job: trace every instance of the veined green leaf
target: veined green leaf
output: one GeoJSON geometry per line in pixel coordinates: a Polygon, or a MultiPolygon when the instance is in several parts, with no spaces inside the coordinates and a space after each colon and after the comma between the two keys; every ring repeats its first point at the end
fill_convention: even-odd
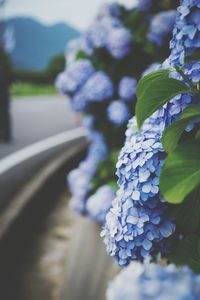
{"type": "Polygon", "coordinates": [[[173,248],[171,257],[171,261],[178,265],[185,266],[183,265],[188,265],[194,272],[199,273],[200,273],[200,240],[199,235],[192,234],[194,235],[189,235],[187,236],[182,240],[173,248]]]}
{"type": "Polygon", "coordinates": [[[177,146],[179,140],[186,127],[193,121],[197,118],[200,117],[200,106],[196,105],[190,105],[182,112],[180,120],[176,121],[169,126],[169,127],[165,129],[162,140],[163,146],[166,152],[170,152],[174,150],[177,146]]]}
{"type": "Polygon", "coordinates": [[[151,116],[154,112],[175,96],[179,94],[190,93],[190,90],[184,82],[178,80],[173,78],[169,78],[168,75],[170,71],[168,70],[158,70],[146,76],[139,81],[136,92],[137,96],[136,110],[136,114],[138,125],[140,128],[145,119],[151,116]]]}
{"type": "Polygon", "coordinates": [[[178,229],[182,232],[187,233],[191,233],[198,232],[200,228],[200,188],[196,188],[193,192],[190,193],[182,203],[175,206],[174,207],[175,214],[176,218],[176,224],[178,229]]]}
{"type": "Polygon", "coordinates": [[[191,140],[186,142],[179,145],[174,151],[170,153],[166,159],[160,178],[160,186],[161,192],[166,200],[170,203],[175,204],[181,203],[189,193],[193,191],[200,183],[200,140],[191,140]]]}

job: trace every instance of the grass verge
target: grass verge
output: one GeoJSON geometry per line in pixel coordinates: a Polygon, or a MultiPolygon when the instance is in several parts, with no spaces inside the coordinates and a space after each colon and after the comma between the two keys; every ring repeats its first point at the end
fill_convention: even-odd
{"type": "Polygon", "coordinates": [[[37,85],[30,83],[15,83],[11,85],[10,92],[12,96],[25,96],[44,95],[51,95],[56,94],[56,90],[54,86],[52,85],[37,85]]]}

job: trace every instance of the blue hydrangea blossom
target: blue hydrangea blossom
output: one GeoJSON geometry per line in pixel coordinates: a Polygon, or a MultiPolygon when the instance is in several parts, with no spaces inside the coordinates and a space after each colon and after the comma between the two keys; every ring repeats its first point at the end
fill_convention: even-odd
{"type": "Polygon", "coordinates": [[[185,56],[190,54],[194,51],[200,47],[200,4],[198,0],[182,0],[179,7],[174,30],[173,31],[173,37],[170,43],[171,54],[168,60],[171,64],[183,65],[185,56]]]}
{"type": "Polygon", "coordinates": [[[125,28],[121,27],[122,28],[114,28],[109,32],[107,44],[107,48],[110,54],[117,59],[121,59],[127,55],[132,49],[132,36],[129,30],[125,28]]]}
{"type": "MultiPolygon", "coordinates": [[[[162,66],[164,68],[172,68],[175,64],[179,66],[183,66],[185,56],[190,54],[200,47],[200,2],[193,0],[183,0],[180,7],[178,9],[178,13],[176,21],[176,25],[173,32],[173,38],[170,44],[171,54],[168,59],[166,59],[162,66]]],[[[198,101],[195,97],[188,94],[183,95],[179,95],[172,99],[166,107],[166,112],[170,118],[170,122],[179,118],[181,113],[184,108],[188,106],[192,102],[194,103],[198,101]]],[[[183,67],[183,71],[188,78],[195,84],[200,81],[200,74],[199,70],[200,62],[191,62],[183,67]]],[[[182,81],[184,79],[175,71],[171,76],[182,81]]]]}
{"type": "Polygon", "coordinates": [[[65,71],[63,72],[58,74],[55,81],[55,86],[59,93],[63,94],[67,94],[68,92],[68,91],[67,87],[69,83],[68,82],[68,77],[65,71]]]}
{"type": "Polygon", "coordinates": [[[175,265],[162,266],[154,264],[147,264],[143,265],[139,263],[132,263],[132,264],[120,272],[109,285],[106,294],[106,300],[134,300],[132,299],[141,300],[166,300],[170,299],[179,300],[198,300],[200,292],[200,276],[195,275],[190,269],[186,267],[178,269],[175,265]]]}
{"type": "Polygon", "coordinates": [[[97,163],[104,160],[107,157],[108,151],[103,135],[101,133],[94,130],[90,133],[89,138],[91,140],[91,144],[88,151],[88,157],[91,157],[91,159],[97,162],[97,163]]]}
{"type": "Polygon", "coordinates": [[[79,212],[77,213],[85,214],[85,204],[87,195],[92,187],[91,183],[91,179],[94,174],[95,174],[96,170],[96,162],[90,158],[86,158],[86,160],[81,162],[77,169],[72,170],[68,175],[67,179],[70,192],[72,194],[71,205],[74,211],[79,212]]]}
{"type": "Polygon", "coordinates": [[[172,215],[168,214],[168,205],[162,197],[159,191],[159,176],[165,156],[161,142],[163,124],[156,124],[155,120],[159,120],[159,115],[154,119],[149,119],[145,124],[142,131],[139,132],[134,129],[136,124],[135,117],[131,121],[131,126],[129,125],[125,144],[121,151],[117,165],[118,184],[120,188],[114,201],[111,209],[107,215],[106,219],[106,223],[101,235],[104,237],[108,253],[116,259],[121,266],[126,265],[132,260],[142,260],[146,257],[154,253],[165,251],[166,245],[163,246],[164,241],[174,233],[175,227],[172,215]]]}
{"type": "Polygon", "coordinates": [[[82,123],[83,127],[86,129],[87,133],[88,136],[92,136],[94,129],[94,121],[95,119],[93,115],[88,115],[84,117],[82,123]]]}
{"type": "Polygon", "coordinates": [[[68,65],[66,71],[65,70],[66,76],[66,83],[67,83],[66,87],[65,87],[69,94],[70,93],[75,93],[78,89],[82,87],[85,82],[92,76],[95,71],[95,70],[90,61],[86,59],[80,59],[68,65]]]}
{"type": "Polygon", "coordinates": [[[120,100],[113,100],[109,105],[107,109],[107,112],[108,120],[112,123],[119,126],[125,124],[128,120],[130,116],[129,108],[128,107],[125,103],[120,100]]]}
{"type": "Polygon", "coordinates": [[[122,99],[129,101],[133,100],[135,97],[137,83],[136,79],[133,78],[128,76],[126,76],[122,78],[119,84],[118,91],[119,97],[122,99]]]}
{"type": "Polygon", "coordinates": [[[104,185],[97,189],[96,193],[89,197],[87,201],[86,206],[87,214],[93,219],[98,222],[103,224],[105,221],[106,215],[110,208],[113,200],[114,200],[116,192],[115,191],[113,188],[107,185],[104,185]]]}
{"type": "Polygon", "coordinates": [[[88,103],[86,98],[85,98],[84,94],[81,89],[80,91],[79,91],[72,97],[71,102],[73,110],[77,112],[84,112],[87,107],[88,103]]]}
{"type": "Polygon", "coordinates": [[[89,78],[94,72],[95,71],[90,61],[85,59],[81,59],[81,60],[76,61],[69,64],[66,70],[58,75],[56,81],[56,88],[57,88],[59,92],[66,94],[73,94],[78,91],[78,90],[89,78]]]}
{"type": "Polygon", "coordinates": [[[121,22],[118,18],[114,17],[105,17],[99,20],[95,20],[88,31],[87,30],[86,35],[87,43],[93,48],[102,48],[107,46],[108,40],[108,36],[112,30],[112,29],[116,28],[120,28],[122,27],[122,23],[121,22]]]}
{"type": "MultiPolygon", "coordinates": [[[[168,247],[168,238],[174,233],[175,229],[173,218],[169,210],[169,206],[160,195],[158,184],[158,180],[160,172],[165,156],[161,143],[162,130],[175,119],[179,118],[181,112],[191,101],[195,103],[195,98],[190,95],[178,95],[146,121],[141,131],[137,132],[135,128],[135,120],[132,119],[127,129],[125,146],[122,148],[117,165],[117,174],[119,178],[118,182],[120,189],[111,209],[107,216],[105,225],[102,235],[106,244],[108,253],[116,259],[120,265],[126,265],[133,259],[141,260],[145,257],[159,252],[163,253],[168,247]]],[[[182,65],[184,56],[189,54],[197,48],[200,26],[200,18],[198,18],[200,11],[200,5],[198,1],[192,0],[183,0],[179,8],[173,38],[171,43],[172,51],[170,56],[161,67],[168,68],[175,64],[182,65]]],[[[195,62],[191,62],[182,69],[188,76],[191,81],[195,83],[199,80],[199,63],[195,62]]],[[[181,79],[179,74],[173,74],[176,78],[181,79]]]]}
{"type": "MultiPolygon", "coordinates": [[[[177,10],[178,11],[176,19],[175,26],[173,32],[173,37],[170,43],[171,54],[164,62],[160,67],[164,69],[172,69],[175,65],[182,66],[184,63],[184,58],[192,53],[199,48],[200,44],[199,42],[200,32],[200,5],[198,1],[194,0],[182,0],[180,5],[177,10]]],[[[189,94],[185,94],[181,95],[178,95],[171,100],[170,100],[168,104],[163,107],[165,110],[165,118],[169,120],[165,124],[168,125],[172,122],[180,118],[181,112],[191,103],[197,103],[199,99],[189,94]]],[[[199,70],[200,64],[199,62],[192,61],[183,67],[182,70],[192,83],[197,84],[200,79],[200,74],[199,70]]],[[[172,72],[170,76],[183,81],[182,76],[176,72],[172,72]]],[[[193,126],[189,126],[186,130],[190,130],[193,126]]]]}
{"type": "Polygon", "coordinates": [[[97,170],[97,166],[99,162],[105,159],[107,155],[107,148],[104,140],[102,135],[98,132],[93,131],[90,135],[91,144],[88,151],[86,159],[80,163],[77,169],[73,170],[69,173],[67,178],[69,189],[72,195],[71,204],[72,208],[77,212],[83,214],[87,214],[85,206],[88,195],[92,187],[91,179],[95,174],[97,170]]]}
{"type": "Polygon", "coordinates": [[[112,2],[114,3],[105,3],[100,7],[99,12],[97,16],[97,19],[101,20],[102,18],[109,17],[119,17],[120,15],[120,8],[118,3],[112,2]]]}
{"type": "Polygon", "coordinates": [[[70,40],[67,44],[65,56],[66,57],[66,61],[68,65],[75,61],[76,60],[76,56],[79,51],[83,51],[88,55],[90,56],[92,54],[93,50],[93,49],[89,43],[88,42],[84,33],[83,36],[80,37],[75,39],[70,40]]]}
{"type": "Polygon", "coordinates": [[[83,91],[85,96],[87,100],[93,102],[98,101],[96,102],[106,100],[112,97],[114,92],[114,86],[112,81],[108,75],[105,72],[101,71],[97,71],[99,72],[95,72],[89,79],[84,86],[83,91]]]}
{"type": "Polygon", "coordinates": [[[150,31],[148,35],[148,37],[149,41],[157,45],[158,46],[162,46],[164,42],[167,35],[172,32],[175,22],[176,15],[176,11],[174,10],[170,10],[168,11],[159,13],[152,18],[150,26],[150,31]]]}
{"type": "Polygon", "coordinates": [[[152,0],[138,0],[138,4],[137,8],[142,11],[150,11],[152,7],[152,0]]]}

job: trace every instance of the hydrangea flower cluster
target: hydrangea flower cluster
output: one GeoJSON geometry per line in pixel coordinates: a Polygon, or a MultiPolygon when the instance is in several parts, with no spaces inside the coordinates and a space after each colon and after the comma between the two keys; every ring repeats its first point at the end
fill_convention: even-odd
{"type": "MultiPolygon", "coordinates": [[[[180,7],[178,9],[178,13],[176,21],[176,25],[173,32],[173,38],[170,44],[170,48],[172,49],[171,54],[168,59],[166,59],[162,66],[164,69],[174,67],[174,65],[183,66],[185,57],[193,52],[200,47],[200,7],[200,2],[193,0],[183,0],[180,7]]],[[[198,100],[195,97],[188,94],[183,95],[179,95],[175,97],[171,100],[167,106],[166,112],[170,118],[170,122],[179,118],[182,111],[186,106],[192,102],[194,103],[198,100]]],[[[184,66],[182,70],[192,83],[197,84],[200,79],[200,74],[199,69],[200,63],[192,61],[184,66]]],[[[180,80],[184,80],[176,71],[171,76],[180,80]]]]}
{"type": "Polygon", "coordinates": [[[168,205],[164,201],[159,192],[159,176],[165,155],[161,143],[162,126],[153,123],[155,120],[148,120],[145,124],[142,131],[139,132],[134,130],[136,123],[135,118],[131,122],[131,126],[129,126],[125,144],[121,151],[117,165],[118,184],[120,188],[111,209],[107,215],[106,219],[106,223],[101,235],[103,236],[107,247],[107,252],[116,259],[121,266],[126,265],[133,259],[142,260],[146,257],[164,251],[168,246],[163,247],[165,240],[173,234],[175,230],[175,226],[173,220],[173,216],[168,215],[168,205]]]}
{"type": "Polygon", "coordinates": [[[113,96],[114,91],[114,87],[112,82],[108,75],[104,72],[102,71],[98,71],[93,74],[86,83],[82,91],[87,101],[102,101],[108,99],[113,96]]]}
{"type": "Polygon", "coordinates": [[[121,125],[125,124],[128,120],[130,116],[129,108],[128,107],[125,103],[120,100],[113,100],[109,105],[107,109],[107,113],[109,121],[114,124],[117,125],[121,125]]]}
{"type": "Polygon", "coordinates": [[[138,0],[138,9],[144,11],[149,11],[152,7],[152,0],[138,0]]]}
{"type": "Polygon", "coordinates": [[[174,10],[170,10],[168,11],[159,13],[152,18],[150,28],[150,33],[149,31],[148,37],[149,41],[159,46],[162,46],[165,41],[166,36],[172,32],[174,26],[176,15],[176,11],[174,10]]]}
{"type": "MultiPolygon", "coordinates": [[[[170,122],[179,117],[181,112],[191,101],[195,101],[195,98],[190,95],[178,95],[146,121],[141,131],[139,133],[134,129],[135,123],[134,117],[131,121],[126,134],[127,138],[124,146],[121,151],[117,165],[117,174],[119,178],[118,183],[120,188],[112,207],[106,218],[106,223],[102,235],[106,244],[108,253],[116,259],[120,265],[126,265],[133,259],[142,260],[145,256],[154,255],[159,252],[162,253],[167,249],[169,237],[175,232],[175,227],[173,216],[170,212],[170,207],[160,195],[158,184],[158,180],[160,172],[165,156],[162,148],[161,141],[162,131],[170,122]]],[[[196,38],[199,34],[200,27],[197,21],[200,11],[198,2],[193,0],[183,0],[181,5],[178,10],[177,25],[174,31],[174,36],[171,45],[175,46],[169,58],[162,66],[170,66],[175,62],[181,65],[181,54],[183,51],[184,56],[198,45],[196,38]],[[193,35],[191,35],[191,27],[193,30],[193,35]],[[183,38],[183,42],[179,40],[183,38]]],[[[194,84],[200,79],[198,62],[192,62],[183,68],[183,70],[194,84]]],[[[180,79],[180,75],[174,75],[180,79]]]]}
{"type": "Polygon", "coordinates": [[[75,93],[71,100],[71,105],[73,110],[77,112],[81,112],[85,111],[88,105],[88,104],[87,100],[83,92],[82,91],[78,91],[80,92],[75,93]]]}
{"type": "Polygon", "coordinates": [[[129,29],[125,28],[120,20],[120,9],[118,4],[114,3],[109,5],[105,5],[101,10],[99,14],[90,28],[86,33],[85,37],[88,45],[92,48],[103,48],[107,49],[111,56],[117,59],[121,59],[127,55],[132,49],[132,45],[133,39],[131,33],[129,29]]]}
{"type": "Polygon", "coordinates": [[[86,159],[79,164],[78,168],[73,170],[68,174],[67,179],[70,192],[73,195],[71,201],[71,206],[73,210],[81,214],[85,214],[85,204],[87,195],[89,192],[92,186],[91,185],[91,179],[94,174],[95,174],[96,170],[96,163],[89,157],[86,158],[86,159]]]}
{"type": "Polygon", "coordinates": [[[200,28],[199,24],[200,12],[200,4],[198,0],[182,0],[179,8],[178,9],[178,14],[176,20],[175,27],[173,31],[173,38],[170,43],[171,54],[168,60],[171,64],[175,64],[182,66],[184,63],[184,58],[200,47],[200,28]]]}
{"type": "Polygon", "coordinates": [[[97,170],[97,165],[100,161],[104,160],[107,154],[107,148],[104,141],[103,136],[98,132],[93,131],[91,135],[90,133],[91,144],[88,151],[86,159],[80,163],[77,169],[71,171],[68,175],[67,179],[70,192],[73,196],[71,200],[71,205],[73,209],[77,212],[81,214],[86,214],[86,210],[85,206],[88,195],[92,187],[91,179],[95,174],[97,170]]]}
{"type": "Polygon", "coordinates": [[[128,101],[134,100],[135,96],[137,83],[136,79],[133,78],[128,76],[126,76],[122,78],[119,84],[118,91],[118,93],[121,99],[128,101]]]}
{"type": "Polygon", "coordinates": [[[66,52],[65,55],[67,64],[69,64],[75,61],[77,53],[81,50],[89,56],[92,54],[93,50],[91,46],[87,41],[85,34],[82,34],[84,35],[80,37],[69,41],[66,48],[66,52]]]}
{"type": "MultiPolygon", "coordinates": [[[[121,80],[112,80],[105,71],[98,71],[103,69],[100,61],[100,69],[96,64],[96,58],[92,58],[94,53],[97,49],[102,48],[111,54],[111,56],[116,59],[116,64],[130,53],[134,53],[134,35],[129,28],[124,26],[123,22],[122,11],[120,5],[115,3],[103,5],[93,24],[82,36],[68,44],[66,58],[67,62],[66,69],[63,73],[59,75],[56,81],[56,85],[59,91],[70,96],[72,107],[75,111],[82,112],[86,112],[91,102],[99,102],[110,99],[113,95],[116,99],[115,85],[119,85],[118,92],[118,97],[126,101],[133,101],[135,96],[136,80],[129,76],[124,75],[121,80]],[[86,58],[77,60],[77,55],[79,51],[83,51],[86,58]]],[[[146,12],[144,16],[145,20],[150,18],[150,14],[146,12]]],[[[145,7],[149,6],[150,2],[149,3],[144,5],[145,7]]],[[[140,8],[141,3],[139,3],[140,8]]]]}
{"type": "Polygon", "coordinates": [[[65,79],[65,87],[64,87],[67,93],[74,93],[83,86],[83,85],[95,71],[94,68],[89,60],[84,59],[80,59],[70,64],[64,73],[66,78],[65,79]]]}
{"type": "Polygon", "coordinates": [[[105,222],[105,218],[107,213],[108,212],[115,197],[115,190],[111,187],[107,185],[104,185],[97,189],[96,193],[89,197],[87,201],[86,206],[87,214],[93,219],[98,222],[103,224],[105,222]]]}
{"type": "Polygon", "coordinates": [[[94,125],[94,121],[95,119],[93,115],[88,115],[84,117],[82,121],[82,124],[85,129],[86,129],[87,135],[91,140],[92,140],[94,125]]]}
{"type": "Polygon", "coordinates": [[[62,94],[67,94],[68,90],[67,91],[68,79],[66,75],[66,72],[61,72],[63,73],[59,73],[55,81],[55,86],[59,93],[62,94]]]}
{"type": "MultiPolygon", "coordinates": [[[[170,123],[180,118],[181,113],[188,105],[192,103],[194,104],[199,102],[198,98],[196,96],[189,94],[182,94],[175,96],[172,100],[171,99],[167,105],[165,105],[166,109],[166,113],[168,117],[168,123],[170,123]]],[[[188,77],[191,82],[195,85],[200,81],[200,74],[199,70],[200,64],[199,62],[191,62],[182,68],[183,73],[188,77]]],[[[172,72],[172,76],[177,79],[183,81],[183,78],[176,72],[174,72],[173,74],[172,72]]],[[[166,62],[162,65],[165,66],[166,62]]]]}
{"type": "Polygon", "coordinates": [[[164,267],[159,265],[153,264],[143,265],[139,263],[131,263],[128,267],[121,271],[109,285],[106,295],[106,300],[130,300],[134,299],[141,300],[165,300],[169,299],[184,300],[198,300],[200,292],[200,276],[195,275],[189,268],[185,267],[181,269],[172,264],[164,267]]]}
{"type": "Polygon", "coordinates": [[[88,44],[93,48],[91,49],[98,48],[103,48],[103,47],[107,48],[108,38],[109,33],[116,28],[123,28],[122,25],[121,21],[118,18],[110,16],[106,16],[108,17],[101,18],[100,20],[95,20],[93,24],[91,25],[91,29],[89,29],[86,33],[86,40],[88,44]]]}
{"type": "Polygon", "coordinates": [[[131,51],[132,47],[132,36],[129,30],[125,28],[115,28],[111,30],[108,35],[107,48],[109,52],[113,57],[117,59],[121,59],[125,56],[131,51]]]}
{"type": "MultiPolygon", "coordinates": [[[[96,191],[92,188],[91,179],[95,177],[93,182],[96,189],[106,183],[99,182],[99,186],[96,181],[100,180],[97,173],[101,166],[100,162],[111,152],[116,153],[123,142],[123,134],[126,123],[130,116],[130,111],[134,111],[134,104],[137,81],[150,59],[150,57],[139,64],[137,61],[146,53],[144,48],[147,41],[147,28],[150,23],[152,12],[147,11],[151,8],[151,1],[140,1],[139,8],[127,9],[115,3],[104,5],[95,19],[91,27],[77,39],[69,43],[67,49],[66,58],[67,62],[65,71],[58,76],[56,83],[58,90],[68,95],[71,101],[72,107],[75,111],[84,113],[90,117],[83,122],[87,128],[89,138],[91,142],[86,160],[74,171],[69,175],[69,180],[70,189],[73,195],[73,205],[76,210],[87,214],[85,207],[87,198],[94,199],[99,197],[100,193],[96,193],[92,198],[91,193],[96,191]],[[137,31],[137,24],[142,17],[145,24],[144,32],[139,39],[140,30],[137,31]],[[112,136],[117,133],[117,139],[113,141],[112,136]],[[141,13],[137,9],[148,10],[141,13]],[[132,19],[134,24],[130,24],[132,19]],[[88,163],[88,169],[85,167],[88,163]]],[[[115,157],[108,156],[109,172],[113,169],[115,157]]],[[[115,180],[115,176],[113,171],[113,180],[115,180]]],[[[157,57],[151,60],[156,61],[157,57]]]]}
{"type": "Polygon", "coordinates": [[[102,4],[102,5],[99,10],[99,12],[97,16],[97,19],[101,20],[102,19],[106,17],[118,17],[120,16],[120,12],[119,5],[117,3],[113,2],[114,3],[108,3],[110,4],[106,3],[102,4]]]}
{"type": "Polygon", "coordinates": [[[90,102],[95,102],[103,101],[108,99],[113,96],[114,90],[114,86],[112,81],[106,73],[102,71],[95,72],[94,68],[89,60],[85,59],[81,59],[71,63],[67,69],[67,70],[60,74],[58,76],[56,80],[56,86],[59,92],[67,94],[71,97],[71,101],[72,107],[75,111],[80,112],[84,112],[90,102]]]}
{"type": "MultiPolygon", "coordinates": [[[[96,104],[106,101],[109,105],[115,92],[115,86],[110,77],[103,71],[99,71],[94,68],[91,57],[94,49],[104,47],[114,57],[118,59],[122,58],[131,51],[132,37],[128,29],[125,28],[120,19],[120,5],[113,3],[102,7],[92,26],[79,38],[69,43],[68,46],[66,56],[67,63],[65,71],[59,75],[56,81],[56,85],[59,91],[70,96],[72,107],[76,112],[86,112],[89,106],[96,102],[96,104]],[[88,58],[77,59],[76,55],[80,50],[84,51],[88,58]]],[[[100,161],[104,160],[107,154],[107,148],[102,136],[95,129],[95,124],[96,120],[94,116],[84,121],[88,131],[88,135],[91,142],[86,160],[80,164],[78,168],[70,173],[68,179],[70,190],[73,196],[72,205],[77,212],[86,213],[85,204],[92,188],[91,181],[97,170],[97,165],[100,161]],[[88,163],[88,169],[85,167],[88,163]]],[[[125,104],[121,103],[121,116],[118,109],[115,114],[116,118],[116,122],[124,124],[128,119],[129,115],[129,108],[125,104]]],[[[109,207],[110,202],[108,198],[109,207]]]]}
{"type": "MultiPolygon", "coordinates": [[[[100,10],[99,13],[90,27],[85,33],[82,38],[77,39],[77,43],[72,44],[69,50],[76,51],[82,50],[88,54],[91,55],[95,48],[106,48],[115,59],[120,59],[127,55],[132,49],[132,36],[129,30],[125,28],[120,19],[121,12],[119,4],[115,3],[109,4],[104,4],[100,10]]],[[[73,56],[75,55],[70,56],[70,61],[73,56]]]]}
{"type": "Polygon", "coordinates": [[[108,150],[103,136],[101,133],[93,130],[90,134],[89,137],[91,141],[91,144],[88,151],[88,156],[92,158],[92,159],[98,163],[99,162],[103,160],[107,157],[108,150]]]}

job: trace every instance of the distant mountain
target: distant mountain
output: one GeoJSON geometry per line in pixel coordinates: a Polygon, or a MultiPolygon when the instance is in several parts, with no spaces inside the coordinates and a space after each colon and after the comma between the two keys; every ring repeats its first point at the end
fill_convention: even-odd
{"type": "Polygon", "coordinates": [[[15,17],[17,18],[12,18],[6,21],[7,22],[6,26],[8,29],[13,31],[13,35],[15,40],[14,44],[15,44],[14,50],[11,53],[11,58],[13,63],[15,67],[19,69],[23,69],[42,70],[46,68],[51,59],[55,56],[63,53],[65,49],[66,45],[68,41],[79,36],[79,32],[75,29],[67,24],[61,23],[56,24],[51,26],[46,26],[31,18],[21,17],[15,17]]]}

